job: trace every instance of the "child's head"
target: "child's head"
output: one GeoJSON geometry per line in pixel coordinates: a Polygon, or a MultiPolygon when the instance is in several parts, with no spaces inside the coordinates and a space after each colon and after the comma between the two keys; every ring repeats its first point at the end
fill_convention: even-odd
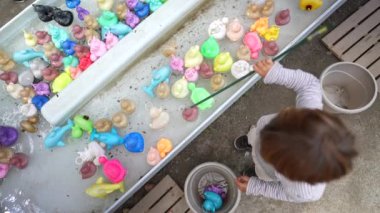
{"type": "Polygon", "coordinates": [[[261,154],[266,161],[272,165],[280,173],[291,180],[298,181],[307,182],[311,184],[330,181],[338,178],[348,173],[352,168],[352,160],[357,154],[354,145],[354,135],[348,130],[340,119],[328,113],[319,110],[288,108],[279,113],[261,132],[261,154]]]}

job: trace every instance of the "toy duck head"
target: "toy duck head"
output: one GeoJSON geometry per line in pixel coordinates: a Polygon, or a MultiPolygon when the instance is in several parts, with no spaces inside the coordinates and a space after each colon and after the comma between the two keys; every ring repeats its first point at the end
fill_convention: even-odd
{"type": "Polygon", "coordinates": [[[322,6],[323,4],[323,0],[300,0],[299,5],[299,6],[302,10],[311,11],[315,10],[322,6]]]}
{"type": "Polygon", "coordinates": [[[196,67],[200,65],[203,61],[203,57],[200,51],[200,47],[198,45],[194,45],[196,46],[191,47],[185,55],[185,67],[189,68],[194,67],[196,67]]]}

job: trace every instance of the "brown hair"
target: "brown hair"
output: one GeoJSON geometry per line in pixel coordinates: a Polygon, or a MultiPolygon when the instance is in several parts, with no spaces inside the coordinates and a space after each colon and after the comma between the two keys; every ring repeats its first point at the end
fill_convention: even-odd
{"type": "Polygon", "coordinates": [[[345,126],[339,118],[323,111],[319,110],[305,109],[287,108],[279,113],[261,132],[261,154],[264,160],[271,164],[280,173],[291,180],[306,182],[312,184],[330,181],[341,177],[349,172],[352,168],[352,160],[357,154],[354,145],[354,136],[345,126]]]}

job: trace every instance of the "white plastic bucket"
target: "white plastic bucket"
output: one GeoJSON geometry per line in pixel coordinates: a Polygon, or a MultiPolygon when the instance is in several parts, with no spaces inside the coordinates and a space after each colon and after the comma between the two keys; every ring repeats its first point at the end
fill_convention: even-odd
{"type": "Polygon", "coordinates": [[[376,81],[372,74],[365,68],[358,64],[349,62],[340,62],[332,65],[325,69],[321,76],[321,84],[323,92],[323,99],[325,106],[325,110],[334,113],[339,113],[350,114],[359,113],[371,107],[377,98],[378,88],[376,81]]]}
{"type": "Polygon", "coordinates": [[[198,166],[191,171],[186,180],[184,188],[185,198],[188,205],[190,209],[194,212],[200,213],[204,212],[202,208],[203,199],[200,196],[198,190],[198,185],[202,177],[209,173],[216,173],[224,177],[228,185],[227,197],[225,202],[223,204],[222,208],[217,211],[219,213],[225,213],[234,212],[238,206],[239,202],[240,202],[241,194],[235,183],[236,177],[232,170],[225,166],[219,163],[213,162],[207,162],[209,163],[204,163],[198,166]]]}

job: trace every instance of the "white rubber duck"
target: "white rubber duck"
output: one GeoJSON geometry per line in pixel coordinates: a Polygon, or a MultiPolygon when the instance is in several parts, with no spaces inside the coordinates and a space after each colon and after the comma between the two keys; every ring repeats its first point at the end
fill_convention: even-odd
{"type": "Polygon", "coordinates": [[[231,70],[231,74],[237,79],[238,79],[246,75],[251,71],[251,67],[249,63],[247,61],[243,60],[238,60],[240,61],[236,61],[232,66],[231,70]]]}
{"type": "Polygon", "coordinates": [[[37,115],[37,111],[38,112],[34,104],[28,103],[26,104],[24,104],[19,108],[21,113],[26,117],[31,117],[37,115]]]}
{"type": "Polygon", "coordinates": [[[103,147],[98,143],[94,141],[89,143],[87,148],[85,148],[83,152],[77,152],[79,156],[75,159],[75,163],[78,165],[82,165],[84,162],[89,161],[93,161],[95,165],[99,166],[100,164],[98,159],[102,156],[105,156],[105,151],[103,147]]]}
{"type": "Polygon", "coordinates": [[[163,110],[162,108],[152,107],[150,110],[150,116],[152,120],[150,124],[149,123],[150,128],[155,129],[161,129],[165,127],[169,123],[170,119],[170,117],[168,113],[164,111],[163,110]]]}
{"type": "Polygon", "coordinates": [[[226,27],[229,21],[230,20],[226,17],[224,17],[224,18],[213,21],[209,26],[208,31],[209,36],[213,36],[215,39],[220,40],[225,38],[227,31],[227,27],[226,27]]]}
{"type": "Polygon", "coordinates": [[[20,94],[20,93],[23,88],[24,87],[19,84],[16,84],[10,83],[6,86],[6,90],[13,98],[18,99],[21,97],[20,94]]]}
{"type": "Polygon", "coordinates": [[[178,80],[172,85],[171,91],[172,95],[176,98],[184,98],[189,94],[188,83],[186,79],[184,78],[182,78],[178,80]]]}

